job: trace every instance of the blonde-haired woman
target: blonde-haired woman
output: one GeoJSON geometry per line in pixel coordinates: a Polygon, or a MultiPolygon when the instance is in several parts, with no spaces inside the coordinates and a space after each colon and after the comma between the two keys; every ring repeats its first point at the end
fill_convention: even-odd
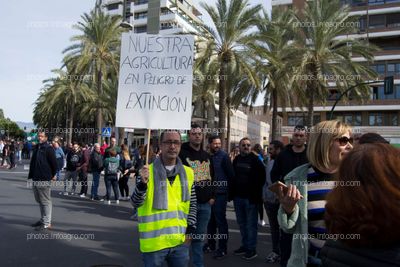
{"type": "Polygon", "coordinates": [[[322,121],[310,129],[307,147],[307,155],[309,163],[298,167],[289,173],[284,179],[287,186],[287,192],[281,187],[279,198],[281,204],[278,213],[278,221],[283,231],[294,234],[293,237],[291,255],[287,265],[289,267],[316,266],[321,266],[321,262],[319,253],[325,242],[326,238],[326,230],[324,219],[326,196],[334,187],[333,175],[337,172],[341,161],[352,148],[351,130],[350,126],[340,121],[333,120],[331,121],[322,121]]]}
{"type": "Polygon", "coordinates": [[[129,148],[124,144],[122,144],[121,147],[121,153],[122,155],[120,161],[120,169],[122,173],[122,175],[119,180],[119,188],[122,200],[129,200],[129,188],[128,183],[130,175],[130,174],[134,172],[133,163],[130,156],[129,152],[129,148]]]}

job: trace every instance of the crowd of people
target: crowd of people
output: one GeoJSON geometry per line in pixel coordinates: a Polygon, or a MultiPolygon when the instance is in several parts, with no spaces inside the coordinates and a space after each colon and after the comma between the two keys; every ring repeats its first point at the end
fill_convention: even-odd
{"type": "Polygon", "coordinates": [[[0,167],[2,168],[15,169],[19,161],[19,163],[24,159],[30,159],[32,152],[32,144],[28,142],[24,142],[12,139],[6,139],[4,140],[0,140],[0,167]]]}
{"type": "Polygon", "coordinates": [[[33,185],[34,196],[41,208],[41,220],[31,225],[38,230],[51,229],[51,213],[52,207],[50,195],[51,180],[64,181],[63,196],[77,195],[77,184],[81,184],[79,196],[111,204],[113,192],[113,202],[119,204],[119,200],[130,200],[134,209],[133,213],[138,222],[140,248],[145,266],[162,266],[165,261],[170,266],[204,266],[203,254],[212,252],[214,260],[222,260],[228,255],[229,227],[226,215],[228,202],[232,201],[241,237],[241,245],[232,249],[234,254],[248,261],[257,257],[258,226],[263,222],[264,208],[268,218],[272,249],[266,259],[267,263],[278,263],[282,266],[398,266],[400,231],[395,227],[400,215],[398,205],[400,201],[400,151],[392,146],[382,137],[373,133],[367,133],[354,140],[351,126],[334,120],[321,122],[309,129],[303,126],[296,126],[293,131],[291,142],[286,146],[279,140],[270,141],[267,153],[260,144],[253,144],[249,138],[242,138],[237,146],[228,154],[221,148],[221,139],[217,136],[209,136],[207,144],[203,144],[205,136],[200,125],[193,124],[188,134],[188,142],[183,144],[180,131],[168,130],[161,133],[157,152],[150,146],[149,158],[146,159],[146,146],[133,149],[124,144],[118,146],[115,138],[111,138],[110,143],[96,144],[92,147],[74,142],[63,150],[59,138],[54,138],[50,144],[45,133],[39,133],[39,144],[34,148],[28,177],[36,181],[48,181],[47,185],[33,185]],[[102,172],[106,189],[105,196],[99,196],[98,191],[102,172]],[[129,180],[134,177],[135,187],[130,191],[129,180]],[[279,192],[273,192],[269,189],[278,183],[279,192]],[[60,173],[65,166],[64,178],[60,173]]]}

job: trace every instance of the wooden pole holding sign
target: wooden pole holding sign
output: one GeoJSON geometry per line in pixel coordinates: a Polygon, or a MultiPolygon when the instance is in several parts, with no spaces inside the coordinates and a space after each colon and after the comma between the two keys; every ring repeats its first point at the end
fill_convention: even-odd
{"type": "Polygon", "coordinates": [[[149,158],[149,151],[150,145],[151,133],[151,129],[148,129],[147,136],[147,142],[146,157],[146,166],[148,166],[149,158]]]}

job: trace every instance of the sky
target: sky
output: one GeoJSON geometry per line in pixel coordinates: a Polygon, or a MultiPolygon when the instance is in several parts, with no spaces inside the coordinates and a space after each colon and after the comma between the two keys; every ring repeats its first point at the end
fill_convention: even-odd
{"type": "MultiPolygon", "coordinates": [[[[0,34],[1,38],[0,47],[0,108],[4,110],[4,115],[14,121],[32,122],[34,103],[38,96],[40,91],[43,86],[42,81],[53,76],[50,70],[61,67],[62,51],[71,44],[70,37],[80,33],[71,27],[77,23],[84,12],[89,12],[94,6],[96,0],[70,0],[66,1],[44,0],[22,0],[18,1],[0,1],[0,34]]],[[[265,4],[268,0],[250,0],[250,4],[265,4]]],[[[209,17],[202,12],[204,22],[209,23],[209,17]]],[[[217,0],[207,0],[208,4],[213,4],[217,0]]],[[[198,4],[197,0],[194,0],[198,8],[202,11],[198,4]]]]}

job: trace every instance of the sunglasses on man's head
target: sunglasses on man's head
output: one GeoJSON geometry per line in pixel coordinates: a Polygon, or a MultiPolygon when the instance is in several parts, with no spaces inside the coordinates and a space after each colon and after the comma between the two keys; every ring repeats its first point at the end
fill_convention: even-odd
{"type": "Polygon", "coordinates": [[[345,136],[341,137],[336,139],[342,147],[343,146],[344,146],[348,144],[348,143],[353,144],[353,138],[351,137],[349,138],[345,136]]]}
{"type": "Polygon", "coordinates": [[[240,146],[245,147],[250,147],[252,145],[248,144],[243,144],[240,146]]]}

